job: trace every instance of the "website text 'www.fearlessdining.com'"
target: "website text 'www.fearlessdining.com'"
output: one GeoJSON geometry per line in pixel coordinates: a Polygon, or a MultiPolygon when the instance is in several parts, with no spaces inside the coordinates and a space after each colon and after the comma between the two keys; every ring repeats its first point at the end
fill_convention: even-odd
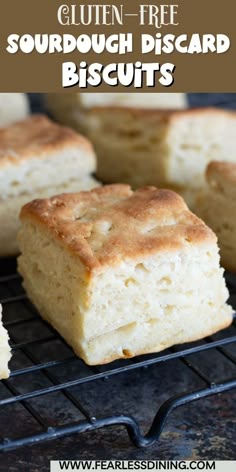
{"type": "Polygon", "coordinates": [[[57,461],[51,461],[50,466],[50,472],[58,472],[65,471],[69,472],[74,471],[101,471],[106,470],[111,471],[128,470],[126,471],[135,470],[171,471],[186,470],[195,471],[204,470],[220,472],[232,472],[236,470],[236,461],[183,461],[185,460],[177,461],[172,461],[168,460],[164,461],[146,460],[132,460],[128,461],[122,460],[78,460],[59,460],[57,461]]]}

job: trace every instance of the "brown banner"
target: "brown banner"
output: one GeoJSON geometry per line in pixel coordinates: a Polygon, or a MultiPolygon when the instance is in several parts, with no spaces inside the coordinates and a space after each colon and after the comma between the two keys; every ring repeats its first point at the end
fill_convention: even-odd
{"type": "Polygon", "coordinates": [[[166,92],[235,92],[236,86],[235,61],[236,54],[235,40],[236,36],[235,27],[236,5],[234,0],[215,1],[211,0],[176,0],[161,2],[128,0],[108,2],[98,0],[94,3],[82,5],[74,0],[69,1],[47,0],[2,0],[0,19],[0,92],[70,92],[80,90],[95,92],[123,91],[166,92]],[[94,38],[93,47],[99,47],[101,52],[95,53],[89,46],[93,39],[93,35],[99,35],[94,38]],[[73,52],[66,53],[64,48],[74,48],[73,52]],[[106,50],[102,49],[105,34],[106,50]],[[144,48],[151,52],[144,53],[144,48]]]}

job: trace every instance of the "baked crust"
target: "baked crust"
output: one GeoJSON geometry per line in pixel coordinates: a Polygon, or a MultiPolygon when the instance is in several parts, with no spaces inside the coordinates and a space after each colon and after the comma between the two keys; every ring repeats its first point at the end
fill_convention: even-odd
{"type": "Polygon", "coordinates": [[[109,185],[86,192],[63,194],[52,198],[35,200],[25,205],[21,211],[20,220],[34,220],[38,224],[43,225],[45,230],[48,231],[75,256],[83,262],[89,273],[99,270],[104,266],[113,266],[121,263],[123,259],[135,259],[147,255],[184,248],[189,244],[194,245],[217,242],[214,234],[200,219],[190,212],[180,196],[169,190],[160,190],[154,187],[145,187],[133,192],[129,185],[121,184],[109,185]]]}
{"type": "Polygon", "coordinates": [[[35,156],[38,158],[43,157],[45,158],[45,154],[49,157],[53,156],[57,151],[61,151],[73,147],[79,147],[92,152],[92,146],[88,140],[69,128],[64,127],[53,122],[44,115],[34,115],[26,119],[13,124],[7,127],[0,129],[0,169],[7,165],[20,165],[22,161],[29,160],[35,156]]]}

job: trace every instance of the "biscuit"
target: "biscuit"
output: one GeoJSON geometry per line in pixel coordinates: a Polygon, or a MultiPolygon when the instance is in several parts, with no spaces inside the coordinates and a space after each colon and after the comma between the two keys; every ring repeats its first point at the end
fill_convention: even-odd
{"type": "Polygon", "coordinates": [[[8,340],[9,340],[8,334],[5,328],[3,327],[2,322],[2,307],[0,303],[0,379],[4,379],[9,377],[10,372],[8,367],[8,363],[11,357],[11,352],[8,340]]]}
{"type": "Polygon", "coordinates": [[[151,108],[164,109],[162,108],[181,109],[187,107],[187,96],[182,93],[126,93],[80,93],[58,94],[48,94],[46,97],[46,106],[54,118],[59,122],[67,126],[71,126],[78,131],[86,135],[88,130],[86,124],[87,111],[94,107],[123,107],[138,108],[142,109],[151,108]]]}
{"type": "Polygon", "coordinates": [[[169,190],[159,190],[154,187],[146,187],[133,192],[128,185],[118,184],[99,188],[88,192],[66,194],[53,198],[34,201],[24,206],[21,212],[21,228],[19,234],[19,244],[22,253],[18,260],[19,271],[23,277],[26,292],[41,314],[88,364],[103,364],[119,358],[126,358],[140,354],[160,351],[175,344],[197,340],[226,327],[232,322],[232,308],[226,304],[228,295],[219,261],[218,249],[215,235],[203,222],[190,212],[181,197],[169,190]]]}
{"type": "Polygon", "coordinates": [[[235,219],[236,213],[236,164],[225,162],[213,162],[208,165],[206,173],[207,186],[204,192],[202,193],[197,201],[197,212],[212,229],[216,234],[218,238],[218,242],[220,249],[221,261],[223,266],[230,271],[236,272],[236,223],[235,219]]]}
{"type": "Polygon", "coordinates": [[[94,152],[89,141],[72,130],[54,123],[45,116],[41,115],[35,115],[27,119],[16,123],[8,127],[0,129],[0,256],[17,254],[18,250],[16,239],[16,234],[18,227],[18,216],[21,206],[34,198],[51,196],[66,191],[75,191],[90,189],[99,184],[89,175],[96,170],[96,160],[94,152]]]}
{"type": "Polygon", "coordinates": [[[30,111],[29,108],[29,103],[26,94],[20,93],[0,93],[0,127],[5,126],[27,117],[30,111]]]}
{"type": "Polygon", "coordinates": [[[206,167],[211,160],[229,160],[236,163],[235,149],[236,145],[236,113],[232,111],[227,111],[211,108],[193,109],[176,111],[170,110],[146,110],[126,108],[108,108],[93,108],[86,111],[83,122],[86,129],[86,134],[94,145],[98,161],[97,178],[105,183],[127,183],[136,188],[145,185],[153,185],[164,188],[169,188],[179,192],[186,200],[193,209],[196,195],[204,185],[204,176],[206,167]]]}
{"type": "Polygon", "coordinates": [[[25,192],[26,188],[29,193],[38,189],[62,184],[68,180],[80,179],[95,171],[96,167],[96,159],[91,145],[88,140],[78,134],[71,129],[63,127],[54,123],[45,116],[41,115],[35,115],[25,120],[20,121],[8,127],[0,129],[0,181],[1,197],[8,196],[15,196],[25,192]]]}

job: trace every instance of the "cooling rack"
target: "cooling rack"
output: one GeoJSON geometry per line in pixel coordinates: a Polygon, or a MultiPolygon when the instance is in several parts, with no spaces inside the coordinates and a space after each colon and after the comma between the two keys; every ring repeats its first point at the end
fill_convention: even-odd
{"type": "MultiPolygon", "coordinates": [[[[50,326],[42,320],[27,298],[21,286],[21,280],[15,269],[15,261],[7,260],[1,264],[0,281],[0,299],[4,312],[4,324],[9,331],[13,355],[10,378],[0,382],[0,451],[5,451],[27,445],[115,425],[123,425],[127,430],[130,440],[138,447],[148,447],[158,440],[169,415],[178,407],[194,402],[198,403],[201,399],[231,390],[236,388],[236,326],[234,325],[217,337],[210,337],[200,342],[173,348],[162,353],[140,357],[125,361],[119,361],[105,366],[93,367],[86,366],[83,361],[77,358],[66,344],[50,326]],[[157,370],[159,365],[165,363],[166,369],[172,360],[180,361],[186,370],[185,375],[190,371],[201,380],[202,387],[195,390],[181,392],[175,395],[170,395],[159,407],[154,415],[149,431],[144,434],[141,426],[134,416],[125,414],[122,410],[115,414],[95,416],[90,408],[80,400],[80,389],[83,388],[83,393],[88,400],[94,385],[99,379],[105,381],[105,388],[109,390],[109,381],[112,377],[123,378],[134,371],[142,371],[156,365],[157,370]],[[214,371],[209,375],[199,367],[197,360],[198,356],[209,356],[209,351],[217,351],[220,356],[230,362],[229,377],[222,374],[222,379],[214,380],[214,371]],[[55,421],[55,409],[58,413],[55,421]]],[[[230,292],[230,301],[236,308],[236,278],[228,273],[226,277],[230,292]]]]}

